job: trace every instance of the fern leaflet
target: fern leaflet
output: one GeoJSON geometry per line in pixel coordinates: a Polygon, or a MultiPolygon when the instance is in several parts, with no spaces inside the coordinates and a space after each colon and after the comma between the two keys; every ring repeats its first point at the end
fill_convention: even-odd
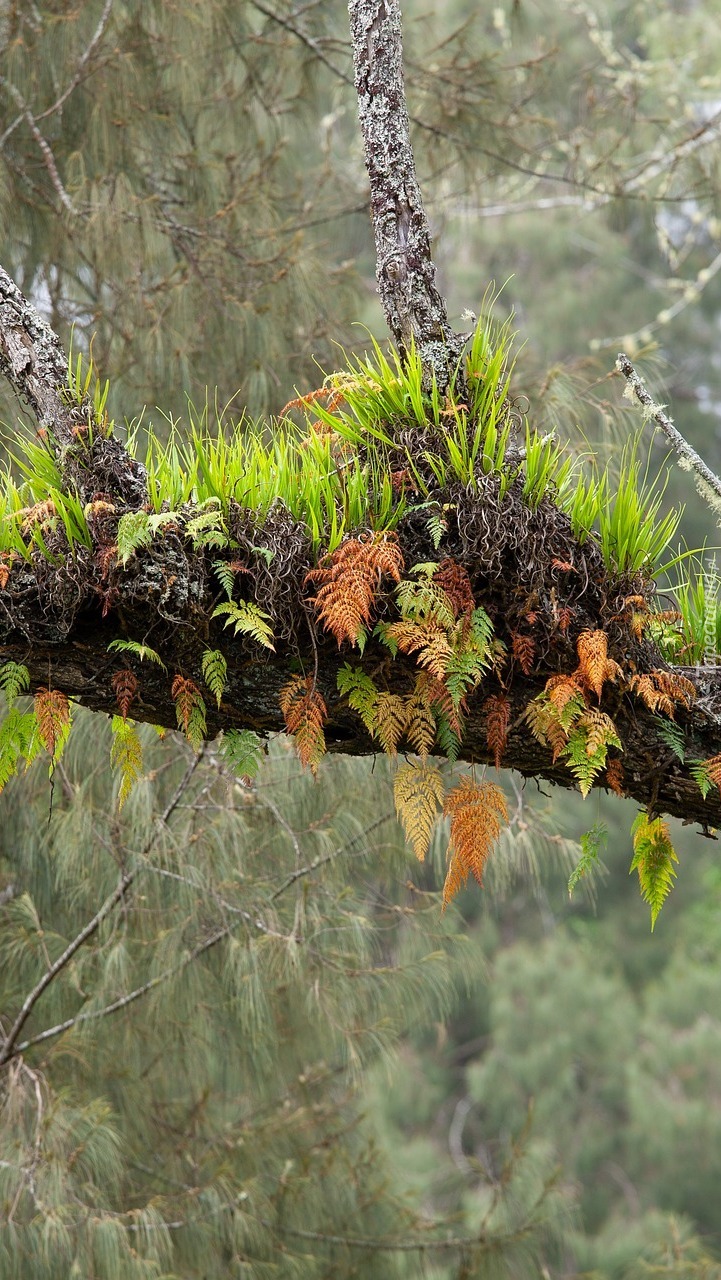
{"type": "Polygon", "coordinates": [[[229,729],[224,732],[220,749],[222,757],[237,775],[247,781],[253,780],[259,769],[263,753],[263,744],[260,738],[253,732],[249,730],[237,730],[229,729]]]}
{"type": "Polygon", "coordinates": [[[193,681],[178,674],[174,678],[171,688],[171,694],[175,704],[178,724],[195,750],[199,750],[206,736],[206,711],[205,704],[199,689],[193,681]]]}
{"type": "Polygon", "coordinates": [[[0,667],[0,687],[5,695],[9,708],[17,697],[28,691],[30,684],[30,674],[27,667],[9,660],[0,667]]]}
{"type": "Polygon", "coordinates": [[[165,670],[167,670],[166,666],[157,652],[148,645],[137,641],[122,639],[118,639],[111,641],[108,645],[108,652],[112,652],[129,653],[139,658],[140,661],[148,660],[160,666],[165,670]]]}
{"type": "Polygon", "coordinates": [[[298,756],[304,767],[308,765],[315,776],[320,761],[325,752],[325,741],[323,726],[327,717],[327,708],[324,700],[316,688],[313,677],[296,675],[281,690],[279,702],[285,721],[287,732],[293,736],[298,756]]]}
{"type": "Polygon", "coordinates": [[[593,872],[597,867],[599,857],[607,842],[608,836],[608,830],[606,824],[600,821],[593,824],[593,826],[580,836],[581,856],[568,881],[568,891],[570,897],[575,888],[583,877],[593,872]]]}
{"type": "Polygon", "coordinates": [[[69,736],[71,725],[70,705],[67,696],[59,690],[50,690],[46,688],[39,688],[35,696],[34,706],[40,740],[51,758],[51,771],[59,761],[69,736]]]}
{"type": "Polygon", "coordinates": [[[137,694],[139,683],[137,678],[132,670],[127,667],[114,673],[111,683],[116,697],[116,702],[123,720],[127,719],[133,702],[137,694]]]}
{"type": "Polygon", "coordinates": [[[118,523],[117,534],[117,557],[124,567],[139,548],[149,545],[152,539],[152,531],[148,513],[144,511],[133,511],[122,515],[118,523]]]}

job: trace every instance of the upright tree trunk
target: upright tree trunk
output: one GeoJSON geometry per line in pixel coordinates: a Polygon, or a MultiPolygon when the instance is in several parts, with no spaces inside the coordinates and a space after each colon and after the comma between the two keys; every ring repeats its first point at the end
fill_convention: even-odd
{"type": "Polygon", "coordinates": [[[394,341],[404,353],[414,344],[422,359],[426,381],[430,384],[433,374],[444,391],[457,366],[466,338],[454,332],[449,322],[446,304],[436,285],[436,270],[432,259],[429,227],[416,174],[405,95],[402,59],[401,13],[399,0],[350,0],[349,9],[360,122],[370,183],[372,217],[375,236],[378,286],[386,320],[394,341]]]}

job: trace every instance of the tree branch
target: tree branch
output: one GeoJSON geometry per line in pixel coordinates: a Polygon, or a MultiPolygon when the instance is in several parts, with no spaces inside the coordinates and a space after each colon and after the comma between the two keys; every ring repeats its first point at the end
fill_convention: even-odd
{"type": "Polygon", "coordinates": [[[685,439],[664,411],[662,406],[655,403],[642,380],[628,357],[623,353],[619,353],[615,367],[627,378],[629,398],[637,400],[643,408],[645,417],[657,423],[667,437],[685,469],[693,470],[704,496],[708,495],[711,503],[717,510],[721,497],[721,479],[712,471],[701,457],[685,439]]]}
{"type": "Polygon", "coordinates": [[[405,96],[402,57],[400,0],[350,0],[349,10],[360,123],[371,192],[371,207],[376,246],[377,278],[386,321],[396,344],[406,352],[414,344],[421,356],[429,383],[434,372],[442,390],[446,390],[467,338],[454,332],[449,322],[446,304],[436,285],[429,228],[416,175],[405,96]]]}

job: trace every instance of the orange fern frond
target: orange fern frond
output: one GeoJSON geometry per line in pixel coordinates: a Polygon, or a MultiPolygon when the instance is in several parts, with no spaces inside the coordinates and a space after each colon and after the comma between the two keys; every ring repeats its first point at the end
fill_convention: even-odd
{"type": "Polygon", "coordinates": [[[532,672],[536,649],[536,643],[532,635],[512,632],[512,656],[519,664],[524,675],[529,676],[532,672]]]}
{"type": "Polygon", "coordinates": [[[599,629],[592,631],[586,630],[581,633],[577,642],[577,651],[579,660],[578,677],[600,699],[604,683],[609,680],[614,681],[622,674],[620,666],[612,659],[608,658],[608,638],[605,632],[599,629]]]}
{"type": "Polygon", "coordinates": [[[125,668],[114,673],[111,683],[115,694],[117,705],[123,721],[127,720],[131,706],[137,694],[139,683],[137,677],[131,669],[125,668]]]}
{"type": "Polygon", "coordinates": [[[573,698],[580,694],[583,696],[583,692],[575,676],[561,675],[550,677],[545,686],[545,690],[550,700],[560,713],[573,698]]]}
{"type": "Polygon", "coordinates": [[[675,673],[656,670],[646,674],[634,674],[629,683],[630,690],[653,712],[661,712],[673,719],[677,703],[688,708],[696,698],[696,688],[689,679],[675,673]]]}
{"type": "Polygon", "coordinates": [[[285,722],[287,732],[292,735],[298,756],[303,766],[308,766],[315,776],[320,761],[325,753],[325,739],[323,729],[327,716],[327,709],[324,699],[315,687],[314,677],[295,675],[282,689],[279,696],[279,703],[285,722]]]}
{"type": "Polygon", "coordinates": [[[488,749],[493,753],[495,768],[500,769],[502,757],[507,742],[511,708],[509,698],[504,694],[492,694],[486,700],[483,708],[486,714],[486,732],[488,749]]]}
{"type": "Polygon", "coordinates": [[[396,583],[400,581],[404,563],[394,533],[378,532],[368,537],[354,537],[346,540],[316,568],[307,574],[305,582],[320,583],[314,602],[320,620],[324,627],[333,634],[339,645],[346,639],[355,644],[370,622],[374,600],[383,575],[392,578],[396,583]]]}
{"type": "Polygon", "coordinates": [[[288,401],[281,411],[279,417],[285,417],[290,409],[297,408],[305,408],[324,400],[327,401],[325,408],[331,412],[343,401],[344,397],[341,391],[333,387],[325,386],[288,401]]]}
{"type": "Polygon", "coordinates": [[[704,771],[712,783],[721,791],[721,753],[706,759],[703,763],[704,771]]]}
{"type": "Polygon", "coordinates": [[[621,797],[625,796],[626,792],[624,786],[625,772],[621,760],[617,758],[608,761],[606,768],[606,780],[610,789],[617,795],[621,797]]]}
{"type": "Polygon", "coordinates": [[[444,909],[459,890],[465,885],[470,873],[481,884],[486,861],[493,845],[500,833],[502,823],[508,819],[506,798],[501,788],[489,781],[477,785],[469,778],[465,776],[446,798],[443,813],[450,818],[449,864],[443,891],[444,909]]]}
{"type": "Polygon", "coordinates": [[[70,730],[70,706],[67,696],[60,691],[41,687],[35,692],[34,707],[40,740],[54,762],[59,757],[70,730]]]}
{"type": "Polygon", "coordinates": [[[573,617],[573,610],[568,606],[561,606],[558,611],[558,626],[560,631],[564,634],[568,631],[573,617]]]}
{"type": "Polygon", "coordinates": [[[411,844],[418,861],[423,861],[427,853],[434,825],[443,803],[443,781],[439,769],[425,761],[418,765],[410,763],[398,769],[394,779],[394,799],[397,814],[403,826],[406,838],[411,844]]]}
{"type": "Polygon", "coordinates": [[[188,741],[198,750],[206,734],[206,706],[200,690],[193,681],[178,674],[174,678],[171,687],[171,695],[175,704],[178,725],[184,732],[188,741]]]}

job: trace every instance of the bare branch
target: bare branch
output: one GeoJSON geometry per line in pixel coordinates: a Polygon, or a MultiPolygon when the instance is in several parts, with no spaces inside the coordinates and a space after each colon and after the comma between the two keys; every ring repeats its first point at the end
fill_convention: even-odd
{"type": "Polygon", "coordinates": [[[661,406],[655,403],[627,355],[620,353],[617,358],[616,367],[627,379],[630,398],[634,398],[642,405],[647,418],[657,423],[667,437],[685,469],[693,470],[704,496],[709,493],[715,496],[714,507],[721,501],[721,480],[708,466],[681,434],[661,406]]]}

